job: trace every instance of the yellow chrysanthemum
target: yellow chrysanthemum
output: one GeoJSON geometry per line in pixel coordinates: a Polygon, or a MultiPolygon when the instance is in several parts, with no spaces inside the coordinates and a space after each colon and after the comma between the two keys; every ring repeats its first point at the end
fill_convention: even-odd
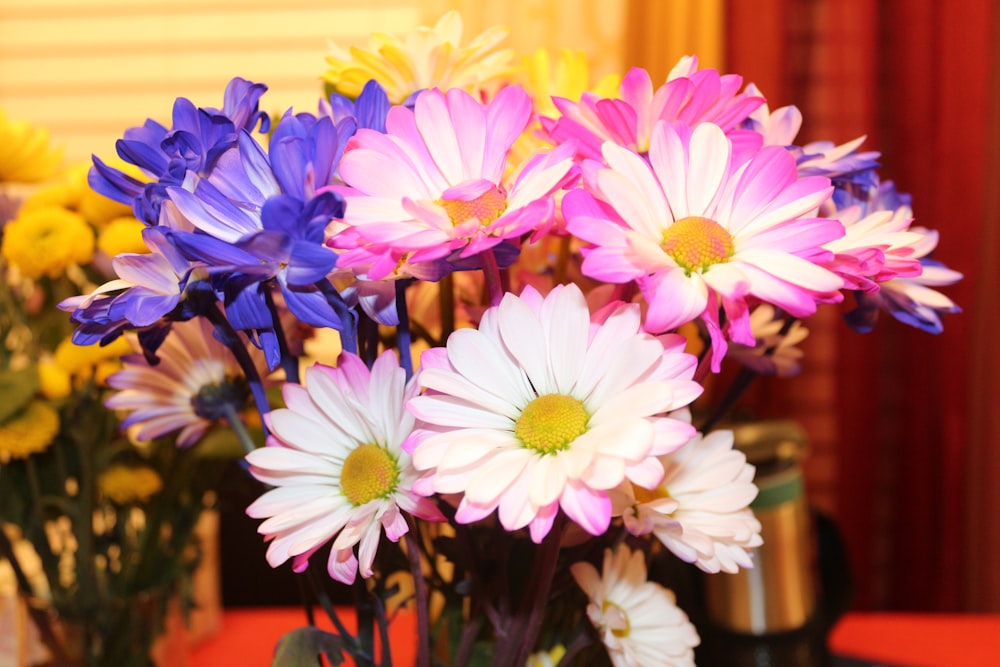
{"type": "Polygon", "coordinates": [[[32,183],[44,181],[52,177],[57,171],[62,161],[63,153],[61,148],[53,148],[49,131],[45,128],[34,127],[28,121],[12,121],[4,111],[0,109],[0,182],[32,183]]]}
{"type": "MultiPolygon", "coordinates": [[[[88,183],[89,163],[79,163],[70,167],[60,174],[54,181],[39,189],[26,198],[22,204],[22,210],[30,210],[55,206],[67,209],[80,214],[89,223],[98,228],[115,219],[132,215],[131,207],[112,200],[92,190],[88,183]]],[[[137,168],[122,161],[111,160],[113,165],[138,178],[140,174],[137,168]]]]}
{"type": "Polygon", "coordinates": [[[50,357],[40,359],[37,367],[39,382],[39,389],[43,396],[52,400],[58,400],[69,396],[72,390],[71,375],[50,357]]]}
{"type": "MultiPolygon", "coordinates": [[[[550,53],[545,49],[540,48],[531,56],[525,57],[522,81],[525,88],[532,96],[535,111],[539,114],[552,117],[559,116],[558,111],[552,101],[553,95],[579,102],[584,92],[592,92],[601,97],[617,97],[621,76],[612,74],[603,77],[592,86],[590,69],[585,53],[581,50],[560,49],[553,69],[550,53]]],[[[512,148],[510,164],[518,165],[547,144],[539,135],[540,127],[537,122],[532,122],[512,148]]]]}
{"type": "Polygon", "coordinates": [[[601,97],[617,97],[621,77],[613,73],[603,77],[595,84],[591,84],[591,74],[586,54],[581,50],[560,49],[553,69],[549,52],[540,48],[531,56],[525,57],[525,89],[533,95],[536,111],[541,114],[553,116],[558,113],[551,99],[553,95],[579,102],[585,92],[592,92],[601,97]]]}
{"type": "Polygon", "coordinates": [[[61,208],[75,211],[82,193],[77,185],[66,179],[57,179],[40,186],[24,199],[21,205],[21,212],[52,208],[61,208]]]}
{"type": "Polygon", "coordinates": [[[84,264],[92,259],[95,244],[93,231],[82,216],[62,208],[49,207],[23,211],[5,227],[0,251],[5,259],[20,270],[21,274],[29,278],[38,278],[42,276],[59,277],[71,264],[84,264]]]}
{"type": "Polygon", "coordinates": [[[163,488],[163,480],[155,470],[146,466],[135,466],[116,464],[111,466],[99,476],[98,483],[101,493],[114,503],[121,505],[132,503],[145,503],[163,488]]]}
{"type": "MultiPolygon", "coordinates": [[[[100,228],[120,218],[133,216],[131,206],[115,201],[91,189],[87,180],[90,167],[89,162],[75,166],[70,176],[80,187],[80,197],[76,210],[90,223],[96,227],[100,228]]],[[[106,161],[110,165],[141,181],[150,180],[136,166],[125,162],[117,157],[106,161]]]]}
{"type": "Polygon", "coordinates": [[[433,28],[422,26],[401,36],[375,33],[371,36],[368,49],[353,47],[348,50],[330,42],[332,54],[326,58],[330,68],[323,76],[338,92],[352,98],[357,97],[367,82],[374,78],[385,88],[391,103],[400,104],[416,91],[428,88],[461,88],[471,93],[478,92],[485,83],[515,71],[512,61],[513,51],[509,49],[495,51],[496,46],[509,34],[507,27],[497,26],[487,29],[464,46],[460,46],[463,24],[458,11],[445,13],[433,28]]]}
{"type": "Polygon", "coordinates": [[[41,400],[33,400],[24,408],[0,424],[0,462],[11,458],[22,459],[45,450],[54,440],[59,430],[59,415],[51,405],[41,400]]]}
{"type": "MultiPolygon", "coordinates": [[[[125,338],[119,337],[106,346],[90,345],[82,346],[74,344],[70,338],[63,339],[57,347],[54,354],[55,363],[63,370],[71,375],[89,378],[95,368],[99,368],[106,362],[114,362],[114,368],[118,367],[117,361],[119,357],[133,352],[132,347],[125,338]]],[[[108,370],[99,373],[99,378],[108,375],[108,370]]]]}
{"type": "Polygon", "coordinates": [[[143,241],[142,232],[146,225],[134,217],[120,217],[109,221],[99,233],[97,243],[98,248],[109,257],[114,257],[123,253],[148,253],[149,249],[143,241]]]}

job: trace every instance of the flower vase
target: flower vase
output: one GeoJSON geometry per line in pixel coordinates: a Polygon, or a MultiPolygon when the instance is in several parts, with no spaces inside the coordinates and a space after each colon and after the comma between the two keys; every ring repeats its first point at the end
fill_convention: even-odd
{"type": "Polygon", "coordinates": [[[42,646],[18,651],[23,654],[46,655],[42,659],[24,663],[34,667],[185,667],[187,660],[186,628],[180,604],[175,596],[168,596],[164,591],[147,591],[84,615],[72,618],[60,616],[43,602],[28,602],[29,615],[38,631],[25,635],[42,646]]]}

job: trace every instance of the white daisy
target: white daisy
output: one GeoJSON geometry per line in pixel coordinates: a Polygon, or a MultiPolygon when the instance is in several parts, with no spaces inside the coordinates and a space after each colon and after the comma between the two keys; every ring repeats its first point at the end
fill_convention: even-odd
{"type": "Polygon", "coordinates": [[[703,437],[699,434],[683,447],[661,459],[665,470],[664,481],[652,490],[633,485],[631,506],[625,509],[623,517],[627,530],[636,535],[654,534],[662,543],[682,560],[693,563],[706,572],[736,572],[741,567],[750,569],[753,565],[749,550],[763,543],[760,534],[761,526],[747,505],[757,496],[757,488],[753,483],[754,467],[746,463],[745,454],[733,448],[733,433],[729,431],[715,431],[703,437]]]}
{"type": "Polygon", "coordinates": [[[582,292],[574,285],[559,286],[543,299],[533,288],[526,288],[521,298],[508,293],[499,305],[484,312],[479,329],[459,329],[448,338],[447,347],[424,352],[418,383],[431,391],[410,401],[408,407],[423,423],[406,446],[418,470],[425,471],[424,492],[464,493],[455,518],[462,523],[477,521],[498,510],[500,522],[508,531],[530,526],[531,538],[538,543],[549,531],[560,508],[591,535],[606,532],[612,515],[608,492],[626,479],[653,487],[664,474],[658,456],[679,447],[695,432],[690,424],[664,415],[691,402],[702,390],[692,379],[696,360],[683,352],[683,341],[674,337],[658,338],[642,332],[638,307],[624,304],[608,312],[605,320],[593,323],[582,292]]]}
{"type": "Polygon", "coordinates": [[[615,552],[606,549],[601,576],[594,566],[586,562],[578,562],[571,566],[571,571],[578,584],[591,600],[587,608],[588,617],[597,629],[615,667],[649,667],[653,665],[668,667],[694,666],[694,647],[700,643],[699,636],[685,613],[676,606],[676,599],[672,591],[655,582],[648,581],[644,555],[641,551],[632,552],[626,545],[620,545],[615,552]]]}
{"type": "Polygon", "coordinates": [[[342,353],[335,368],[316,364],[305,371],[305,386],[288,383],[282,389],[287,408],[272,411],[266,418],[271,434],[267,446],[247,454],[251,473],[261,482],[277,487],[268,491],[247,508],[248,516],[266,519],[257,530],[271,541],[266,558],[273,568],[293,557],[295,571],[302,572],[308,565],[308,557],[333,538],[327,569],[333,579],[350,585],[359,571],[366,578],[373,575],[372,565],[382,531],[394,542],[409,530],[401,510],[432,521],[443,518],[431,501],[410,491],[416,475],[400,445],[410,433],[415,419],[404,409],[404,403],[416,393],[415,384],[407,382],[393,352],[382,353],[370,371],[356,355],[342,353]]]}

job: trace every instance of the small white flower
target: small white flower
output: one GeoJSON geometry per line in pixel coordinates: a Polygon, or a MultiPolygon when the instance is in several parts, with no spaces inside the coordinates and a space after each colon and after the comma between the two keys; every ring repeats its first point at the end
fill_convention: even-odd
{"type": "Polygon", "coordinates": [[[668,667],[685,667],[694,665],[694,648],[700,641],[697,632],[685,613],[677,605],[673,592],[656,583],[647,580],[647,572],[643,553],[621,545],[615,551],[605,550],[601,576],[592,564],[584,562],[575,563],[571,568],[574,578],[591,600],[587,608],[588,617],[597,629],[615,667],[649,667],[653,665],[668,667]]]}
{"type": "Polygon", "coordinates": [[[622,513],[626,527],[634,535],[653,534],[677,556],[707,572],[736,572],[740,568],[753,568],[749,550],[762,544],[760,524],[748,507],[759,491],[753,483],[754,467],[748,464],[743,453],[733,448],[733,433],[729,431],[715,431],[706,436],[698,435],[680,449],[661,458],[666,474],[661,484],[652,491],[633,485],[631,505],[622,513]]]}

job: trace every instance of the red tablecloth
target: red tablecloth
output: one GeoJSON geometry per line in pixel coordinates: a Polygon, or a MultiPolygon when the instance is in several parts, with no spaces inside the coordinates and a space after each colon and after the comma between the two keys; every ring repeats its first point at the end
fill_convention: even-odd
{"type": "MultiPolygon", "coordinates": [[[[879,613],[853,613],[847,615],[835,628],[830,638],[831,649],[838,654],[909,667],[997,667],[1000,663],[1000,615],[962,615],[879,613]]],[[[305,625],[303,610],[295,608],[229,609],[224,613],[222,633],[193,647],[190,654],[189,667],[268,667],[276,642],[286,631],[305,625]]],[[[394,664],[403,667],[414,664],[413,648],[398,641],[394,647],[394,664]]],[[[408,634],[416,630],[413,616],[400,616],[394,626],[393,631],[408,634]]],[[[330,627],[320,617],[321,613],[316,616],[322,627],[330,627]]],[[[345,623],[350,627],[353,620],[348,613],[345,623]]]]}

